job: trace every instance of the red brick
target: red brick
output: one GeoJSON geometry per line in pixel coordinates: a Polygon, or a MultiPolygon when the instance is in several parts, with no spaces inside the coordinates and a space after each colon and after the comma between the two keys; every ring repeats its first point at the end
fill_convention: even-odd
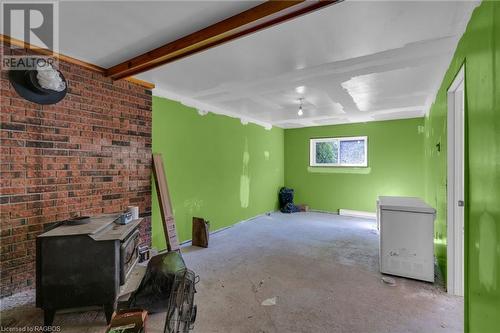
{"type": "MultiPolygon", "coordinates": [[[[0,257],[1,285],[0,296],[4,296],[33,286],[35,270],[35,238],[49,225],[69,218],[71,214],[93,215],[122,211],[130,204],[139,204],[142,213],[151,209],[151,94],[141,87],[126,81],[115,81],[76,65],[60,62],[59,67],[68,81],[69,91],[65,99],[58,104],[41,106],[27,101],[18,96],[9,83],[5,72],[1,73],[0,88],[2,111],[0,115],[0,197],[1,209],[0,214],[1,238],[0,257]]],[[[142,243],[149,244],[151,240],[151,222],[147,217],[140,227],[142,243]]],[[[7,48],[6,53],[24,54],[22,50],[13,51],[7,48]]]]}

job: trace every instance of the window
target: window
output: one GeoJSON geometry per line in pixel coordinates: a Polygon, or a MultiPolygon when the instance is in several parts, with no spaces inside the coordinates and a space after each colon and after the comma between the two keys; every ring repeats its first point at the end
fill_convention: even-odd
{"type": "Polygon", "coordinates": [[[349,137],[327,138],[310,139],[310,166],[329,166],[340,167],[344,166],[363,167],[367,166],[367,136],[361,136],[359,137],[349,137]]]}

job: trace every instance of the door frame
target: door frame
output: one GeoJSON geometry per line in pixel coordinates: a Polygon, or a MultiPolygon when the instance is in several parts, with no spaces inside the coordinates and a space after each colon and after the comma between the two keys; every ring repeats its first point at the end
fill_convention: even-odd
{"type": "Polygon", "coordinates": [[[464,233],[465,229],[465,207],[459,207],[455,194],[456,184],[456,170],[460,168],[456,159],[457,154],[462,154],[462,172],[464,176],[462,185],[464,196],[461,200],[465,200],[465,167],[466,148],[465,143],[466,129],[465,122],[466,118],[465,111],[466,107],[465,86],[465,64],[463,64],[454,79],[447,92],[447,102],[448,106],[447,119],[447,183],[447,290],[449,294],[463,296],[465,287],[465,237],[464,233]],[[456,140],[457,130],[457,122],[461,121],[457,117],[459,105],[455,102],[455,97],[456,91],[463,91],[462,109],[460,114],[462,118],[462,127],[461,136],[456,140]],[[457,141],[462,141],[462,146],[456,142],[457,141]],[[457,220],[456,216],[462,217],[457,220]]]}

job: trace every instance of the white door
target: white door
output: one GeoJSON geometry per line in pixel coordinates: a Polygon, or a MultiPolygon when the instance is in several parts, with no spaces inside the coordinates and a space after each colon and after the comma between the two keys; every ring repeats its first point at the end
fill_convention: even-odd
{"type": "Polygon", "coordinates": [[[464,132],[465,80],[464,67],[462,67],[448,91],[448,177],[447,186],[448,196],[447,241],[447,285],[448,293],[463,296],[464,290],[464,178],[464,132]]]}

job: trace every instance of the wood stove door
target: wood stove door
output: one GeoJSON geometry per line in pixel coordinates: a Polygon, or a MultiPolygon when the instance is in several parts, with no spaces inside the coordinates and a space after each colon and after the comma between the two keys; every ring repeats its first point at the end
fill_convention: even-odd
{"type": "Polygon", "coordinates": [[[120,285],[124,284],[126,279],[128,275],[132,270],[138,259],[139,232],[140,231],[136,229],[121,245],[120,250],[120,285]]]}

